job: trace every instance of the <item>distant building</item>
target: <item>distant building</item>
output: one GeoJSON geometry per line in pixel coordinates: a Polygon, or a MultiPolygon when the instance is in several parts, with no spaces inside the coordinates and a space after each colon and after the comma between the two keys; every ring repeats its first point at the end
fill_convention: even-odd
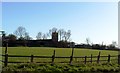
{"type": "Polygon", "coordinates": [[[57,32],[53,32],[52,35],[52,41],[56,43],[57,41],[58,43],[58,33],[57,32]]]}
{"type": "MultiPolygon", "coordinates": [[[[58,33],[57,32],[53,32],[52,34],[52,38],[51,39],[47,39],[33,40],[18,40],[12,41],[8,41],[8,46],[14,47],[15,46],[23,46],[34,47],[38,47],[42,46],[47,47],[57,47],[58,45],[58,33]]],[[[3,42],[3,46],[5,46],[5,42],[3,42]]]]}

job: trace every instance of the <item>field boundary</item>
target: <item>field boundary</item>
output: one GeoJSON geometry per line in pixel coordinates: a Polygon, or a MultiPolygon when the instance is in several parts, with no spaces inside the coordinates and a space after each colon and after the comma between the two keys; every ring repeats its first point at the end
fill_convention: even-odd
{"type": "MultiPolygon", "coordinates": [[[[73,58],[77,59],[80,58],[84,59],[83,62],[85,65],[87,62],[94,63],[92,62],[100,63],[101,61],[105,61],[109,63],[111,62],[111,58],[115,57],[119,57],[119,55],[115,55],[113,56],[109,54],[105,56],[101,56],[99,52],[99,55],[95,56],[94,57],[91,53],[91,56],[55,56],[55,49],[52,56],[38,56],[32,55],[28,56],[18,55],[7,55],[9,54],[0,55],[0,56],[5,57],[3,58],[5,59],[0,61],[4,63],[4,66],[7,66],[9,62],[10,63],[42,63],[40,62],[34,62],[34,58],[50,58],[51,60],[52,61],[48,63],[54,64],[55,63],[55,59],[58,58],[68,58],[69,60],[70,61],[66,63],[72,64],[73,60],[73,58]],[[9,59],[10,57],[14,58],[12,57],[22,58],[22,57],[26,58],[30,58],[30,62],[12,62],[8,61],[8,57],[9,59]],[[108,58],[105,60],[101,60],[101,58],[108,58]],[[93,58],[96,58],[96,60],[93,60],[93,58]],[[89,58],[89,62],[88,60],[89,58]]],[[[60,63],[64,63],[66,62],[62,62],[60,63]]],[[[117,60],[117,59],[116,58],[116,60],[117,60]]],[[[45,62],[44,61],[44,63],[45,63],[45,62]]]]}

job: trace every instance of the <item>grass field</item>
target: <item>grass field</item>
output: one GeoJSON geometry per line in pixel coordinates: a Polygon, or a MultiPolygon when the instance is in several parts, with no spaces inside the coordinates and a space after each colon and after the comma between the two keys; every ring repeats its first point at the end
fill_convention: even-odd
{"type": "MultiPolygon", "coordinates": [[[[11,55],[19,55],[28,56],[32,55],[39,56],[52,56],[53,54],[54,49],[56,52],[56,54],[54,55],[59,56],[71,56],[71,50],[72,52],[71,48],[59,48],[45,47],[8,47],[8,54],[11,55]]],[[[75,48],[74,52],[74,56],[90,56],[92,54],[93,56],[97,56],[99,53],[100,51],[101,53],[101,55],[106,56],[108,56],[108,54],[113,55],[118,55],[118,51],[99,50],[84,49],[82,48],[75,48]]],[[[30,61],[30,58],[9,58],[9,61],[24,61],[22,62],[30,61]]],[[[39,61],[44,62],[49,62],[47,61],[51,62],[51,59],[40,59],[42,58],[38,59],[35,58],[34,61],[37,62],[39,61]]],[[[61,61],[65,62],[69,62],[69,59],[65,59],[59,58],[61,59],[55,59],[55,62],[61,62],[61,61]]],[[[79,62],[81,60],[85,60],[83,59],[74,59],[74,61],[78,61],[79,62]]],[[[2,49],[2,54],[4,54],[5,50],[4,46],[2,49]]],[[[107,61],[107,58],[103,58],[101,59],[106,59],[107,61]]],[[[110,59],[114,59],[116,58],[112,58],[110,59]]]]}

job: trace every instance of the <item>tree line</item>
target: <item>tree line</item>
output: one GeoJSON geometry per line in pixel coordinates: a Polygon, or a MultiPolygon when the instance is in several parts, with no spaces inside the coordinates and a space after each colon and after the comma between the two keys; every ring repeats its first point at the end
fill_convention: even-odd
{"type": "MultiPolygon", "coordinates": [[[[52,33],[54,32],[58,33],[59,41],[61,41],[70,42],[71,40],[70,36],[71,38],[71,30],[67,30],[67,31],[63,29],[58,29],[54,27],[52,29],[48,29],[50,30],[46,33],[42,33],[41,31],[37,33],[36,38],[36,40],[42,40],[52,38],[52,33]]],[[[8,38],[10,40],[33,40],[33,39],[26,30],[26,28],[22,26],[20,26],[12,33],[14,34],[9,34],[4,37],[8,38]]]]}
{"type": "MultiPolygon", "coordinates": [[[[71,35],[71,30],[67,30],[67,31],[63,29],[58,29],[54,27],[52,29],[48,29],[50,30],[46,33],[41,32],[41,31],[36,34],[36,40],[41,40],[48,39],[52,38],[52,33],[54,32],[58,33],[58,38],[59,36],[58,40],[60,43],[69,42],[71,42],[71,37],[70,39],[71,35]]],[[[33,39],[26,30],[26,28],[22,26],[20,26],[12,33],[14,34],[9,34],[5,36],[6,39],[10,39],[8,40],[11,41],[11,42],[17,40],[33,40],[33,39]]],[[[87,47],[92,46],[100,47],[101,45],[105,47],[107,46],[105,44],[104,46],[102,41],[102,44],[94,44],[90,41],[90,38],[86,38],[86,43],[87,47]]],[[[113,42],[109,45],[108,46],[114,48],[118,45],[117,44],[116,41],[111,41],[113,42]]]]}

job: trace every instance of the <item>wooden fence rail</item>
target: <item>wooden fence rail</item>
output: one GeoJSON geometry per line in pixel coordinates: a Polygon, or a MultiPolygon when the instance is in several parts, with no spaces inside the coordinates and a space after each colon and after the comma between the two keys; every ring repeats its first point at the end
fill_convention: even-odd
{"type": "MultiPolygon", "coordinates": [[[[87,62],[92,62],[90,63],[95,62],[99,63],[101,61],[105,61],[110,62],[111,61],[111,57],[118,57],[116,56],[107,55],[109,56],[103,56],[97,55],[99,56],[93,56],[91,53],[91,56],[87,56],[75,57],[70,57],[72,56],[68,57],[62,57],[58,56],[60,57],[56,56],[55,55],[55,50],[54,53],[52,56],[33,56],[35,55],[27,56],[14,55],[10,55],[6,54],[1,56],[6,57],[3,59],[5,60],[1,62],[4,62],[4,66],[7,66],[8,64],[9,63],[27,63],[34,62],[34,58],[51,58],[52,59],[51,63],[54,64],[55,57],[56,58],[69,58],[70,59],[69,63],[71,64],[72,62],[71,58],[82,58],[85,60],[83,61],[86,65],[87,62]],[[26,57],[25,58],[29,57],[30,58],[30,62],[9,62],[8,60],[9,57],[20,57],[18,58],[22,57],[26,57]],[[108,59],[106,60],[101,60],[99,59],[103,57],[108,59]],[[96,58],[98,60],[93,60],[93,58],[96,58]],[[86,59],[91,59],[89,61],[86,59]]],[[[38,61],[37,63],[39,63],[38,61]]]]}
{"type": "MultiPolygon", "coordinates": [[[[73,58],[78,59],[76,58],[81,58],[85,60],[83,61],[86,65],[87,62],[92,62],[90,63],[95,62],[99,63],[101,61],[105,61],[110,62],[111,61],[111,57],[118,57],[118,55],[114,56],[109,55],[107,56],[102,56],[101,57],[100,52],[99,52],[98,56],[93,56],[91,53],[91,56],[79,56],[75,57],[71,55],[72,56],[65,56],[67,57],[63,56],[55,56],[55,49],[52,56],[35,56],[33,55],[29,56],[15,55],[8,55],[7,53],[4,55],[0,55],[1,56],[5,57],[4,58],[4,62],[2,59],[1,62],[3,62],[5,67],[6,65],[7,67],[8,63],[32,63],[34,62],[34,58],[49,58],[53,60],[49,63],[51,63],[54,64],[55,58],[66,58],[70,59],[69,62],[70,66],[72,64],[73,58]],[[30,62],[10,62],[8,61],[8,57],[9,59],[10,57],[14,57],[21,58],[22,57],[26,58],[30,58],[30,62]],[[100,60],[100,58],[108,58],[105,60],[100,60]],[[96,58],[98,60],[93,60],[93,58],[96,58]],[[89,60],[90,61],[87,60],[88,58],[89,60]]],[[[37,62],[35,63],[39,63],[41,62],[37,62]]],[[[65,63],[65,62],[64,61],[64,63],[65,63]]]]}

